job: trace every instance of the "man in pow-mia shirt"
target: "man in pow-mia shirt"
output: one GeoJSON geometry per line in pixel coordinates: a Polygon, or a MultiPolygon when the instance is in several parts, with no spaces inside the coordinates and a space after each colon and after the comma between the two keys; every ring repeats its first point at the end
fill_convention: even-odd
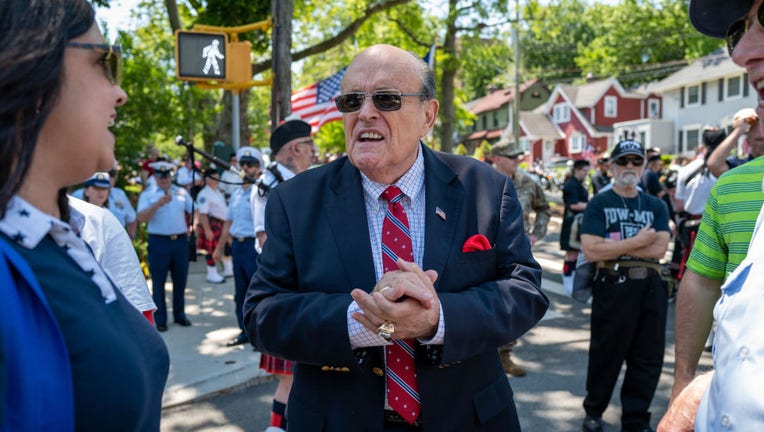
{"type": "Polygon", "coordinates": [[[583,220],[581,241],[584,255],[588,262],[597,262],[598,269],[592,285],[591,336],[586,390],[584,431],[602,431],[601,416],[607,407],[624,360],[627,366],[621,393],[623,431],[650,431],[650,414],[648,410],[660,376],[663,360],[668,294],[658,261],[666,252],[669,240],[668,209],[663,201],[637,189],[645,160],[644,146],[636,141],[626,140],[618,143],[611,153],[612,168],[614,185],[612,189],[598,194],[588,203],[583,220]]]}

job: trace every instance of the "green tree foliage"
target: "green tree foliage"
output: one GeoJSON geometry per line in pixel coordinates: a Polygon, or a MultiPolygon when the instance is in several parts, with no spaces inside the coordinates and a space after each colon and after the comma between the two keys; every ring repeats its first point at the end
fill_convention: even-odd
{"type": "Polygon", "coordinates": [[[175,78],[174,51],[174,37],[168,30],[164,10],[150,2],[143,2],[140,7],[141,14],[147,24],[133,32],[119,32],[118,41],[122,46],[124,62],[122,87],[128,95],[127,103],[118,110],[118,118],[114,130],[117,138],[115,153],[123,168],[123,176],[137,175],[139,170],[137,163],[148,145],[154,145],[170,157],[179,157],[183,150],[173,142],[178,134],[199,144],[203,143],[206,127],[214,126],[216,115],[220,108],[216,101],[218,92],[203,91],[190,85],[185,85],[175,78]]]}
{"type": "Polygon", "coordinates": [[[594,31],[591,27],[591,21],[587,19],[587,3],[582,0],[561,0],[553,2],[546,6],[541,5],[538,0],[530,0],[523,11],[520,42],[521,46],[521,59],[522,67],[527,72],[523,75],[542,78],[548,81],[563,80],[580,76],[580,71],[575,61],[578,51],[589,45],[594,36],[594,31]]]}
{"type": "Polygon", "coordinates": [[[628,86],[663,78],[684,65],[683,61],[706,55],[721,46],[721,41],[703,36],[692,27],[687,16],[686,0],[626,0],[616,4],[588,3],[582,0],[559,0],[545,6],[534,0],[524,9],[524,24],[521,41],[523,65],[530,74],[551,81],[570,81],[588,76],[600,77],[615,76],[624,84],[628,86]]]}

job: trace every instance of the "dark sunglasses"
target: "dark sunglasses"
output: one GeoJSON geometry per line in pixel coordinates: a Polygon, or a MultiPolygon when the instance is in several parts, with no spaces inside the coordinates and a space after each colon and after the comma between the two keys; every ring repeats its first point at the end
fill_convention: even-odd
{"type": "Polygon", "coordinates": [[[248,161],[244,162],[241,162],[241,166],[246,167],[259,167],[260,165],[260,163],[256,161],[248,161]]]}
{"type": "Polygon", "coordinates": [[[644,158],[640,157],[636,157],[630,158],[626,157],[622,157],[614,160],[612,162],[619,166],[625,166],[630,162],[631,162],[633,166],[642,166],[644,163],[644,158]]]}
{"type": "MultiPolygon", "coordinates": [[[[747,15],[746,15],[733,23],[728,29],[725,38],[729,54],[732,56],[733,50],[748,30],[752,24],[747,15]]],[[[761,3],[756,12],[756,19],[761,27],[764,22],[764,3],[761,3]]]]}
{"type": "Polygon", "coordinates": [[[343,113],[348,113],[355,112],[360,110],[366,97],[371,97],[373,103],[376,109],[380,111],[395,111],[401,109],[402,105],[402,97],[407,96],[416,96],[421,97],[428,96],[424,93],[406,93],[376,92],[372,93],[362,92],[353,92],[344,94],[336,97],[335,103],[339,111],[343,113]]]}
{"type": "Polygon", "coordinates": [[[74,48],[92,50],[103,54],[102,60],[106,78],[114,85],[119,85],[121,81],[121,74],[122,70],[121,63],[121,50],[120,46],[112,45],[74,42],[68,42],[66,46],[74,48]]]}

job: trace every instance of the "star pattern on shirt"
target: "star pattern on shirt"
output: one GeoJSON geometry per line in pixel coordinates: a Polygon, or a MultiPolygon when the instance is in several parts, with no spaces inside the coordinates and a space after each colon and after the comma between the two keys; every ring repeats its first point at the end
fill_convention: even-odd
{"type": "Polygon", "coordinates": [[[17,242],[18,243],[23,243],[24,240],[26,236],[23,233],[19,232],[13,236],[13,240],[17,242]]]}
{"type": "Polygon", "coordinates": [[[22,209],[17,213],[22,217],[29,217],[30,215],[29,211],[26,209],[22,209]]]}

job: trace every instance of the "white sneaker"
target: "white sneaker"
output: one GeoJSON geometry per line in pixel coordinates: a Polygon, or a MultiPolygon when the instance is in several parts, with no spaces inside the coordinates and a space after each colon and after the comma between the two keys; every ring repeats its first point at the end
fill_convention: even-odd
{"type": "Polygon", "coordinates": [[[223,261],[223,265],[224,269],[223,276],[226,277],[232,277],[233,275],[233,271],[232,262],[231,258],[224,258],[223,261]]]}
{"type": "Polygon", "coordinates": [[[221,283],[225,281],[225,278],[218,273],[216,267],[214,266],[208,266],[207,274],[206,278],[207,282],[214,283],[221,283]]]}

